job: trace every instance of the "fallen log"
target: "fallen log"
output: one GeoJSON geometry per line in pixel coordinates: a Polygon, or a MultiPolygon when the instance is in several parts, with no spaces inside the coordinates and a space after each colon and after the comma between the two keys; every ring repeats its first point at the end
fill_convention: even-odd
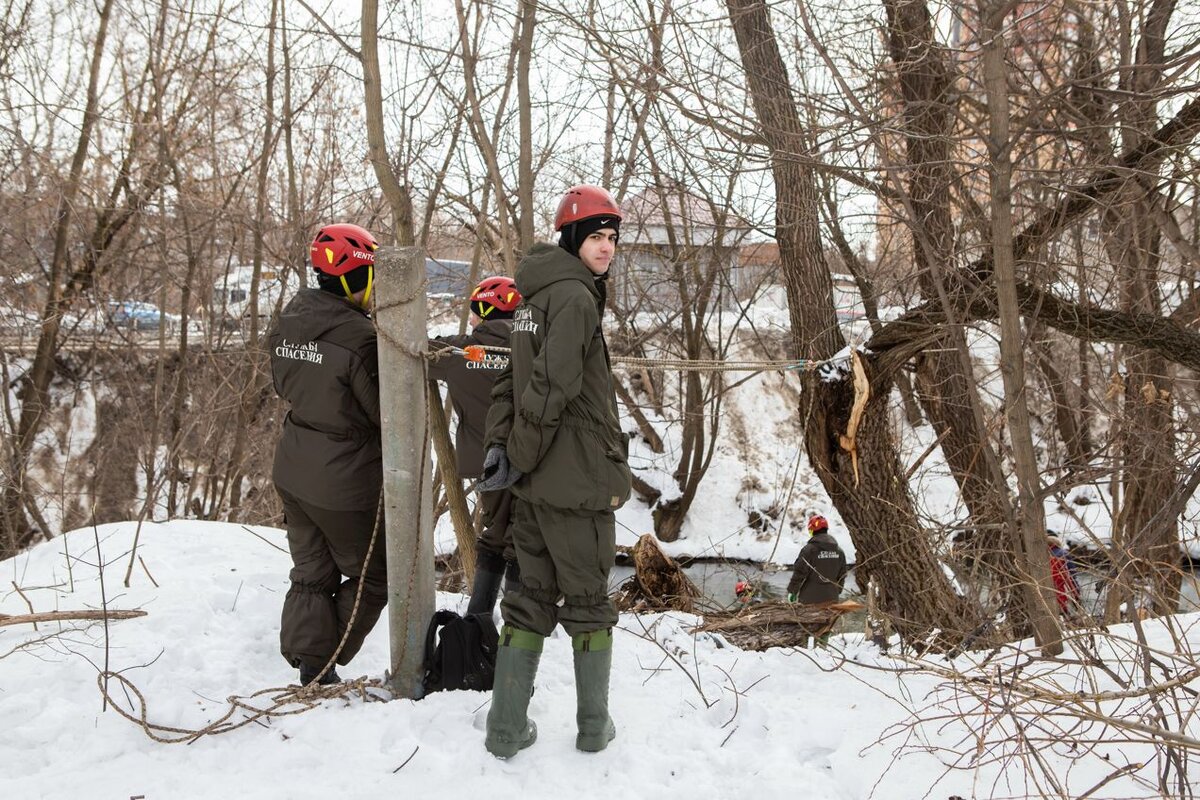
{"type": "Polygon", "coordinates": [[[703,624],[693,628],[693,632],[719,633],[735,645],[743,649],[759,651],[772,647],[790,647],[805,646],[810,638],[817,638],[830,632],[843,614],[864,609],[864,604],[851,600],[824,604],[797,604],[782,602],[752,603],[733,612],[713,612],[705,615],[703,624]]]}
{"type": "Polygon", "coordinates": [[[686,575],[676,561],[663,553],[653,535],[646,534],[641,536],[636,544],[630,549],[635,569],[634,575],[621,586],[614,598],[614,602],[619,610],[647,613],[675,610],[695,614],[696,600],[701,597],[701,592],[686,575]]]}
{"type": "Polygon", "coordinates": [[[69,611],[42,612],[18,615],[10,615],[0,614],[0,627],[24,624],[35,624],[45,622],[82,620],[92,620],[96,621],[128,619],[146,616],[148,612],[141,610],[75,610],[69,611]]]}

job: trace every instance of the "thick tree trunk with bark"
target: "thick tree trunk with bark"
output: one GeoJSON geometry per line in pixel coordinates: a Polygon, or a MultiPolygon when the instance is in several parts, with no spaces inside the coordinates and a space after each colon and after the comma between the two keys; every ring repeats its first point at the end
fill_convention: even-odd
{"type": "MultiPolygon", "coordinates": [[[[1181,577],[1178,516],[1163,518],[1162,509],[1169,507],[1176,480],[1177,463],[1173,408],[1173,383],[1163,356],[1137,347],[1127,349],[1121,442],[1123,500],[1114,529],[1115,556],[1121,579],[1113,582],[1137,607],[1157,615],[1175,613],[1179,600],[1181,577]]],[[[1161,234],[1153,212],[1158,193],[1147,190],[1158,171],[1131,186],[1118,205],[1105,215],[1121,283],[1123,311],[1161,315],[1162,311],[1160,288],[1161,234]]],[[[1124,84],[1136,99],[1124,106],[1126,144],[1138,148],[1158,119],[1155,92],[1161,82],[1165,59],[1166,34],[1176,0],[1154,0],[1147,12],[1133,68],[1124,72],[1124,84]]]]}
{"type": "MultiPolygon", "coordinates": [[[[1122,499],[1114,523],[1111,555],[1119,575],[1112,583],[1106,603],[1106,615],[1112,622],[1118,619],[1120,605],[1129,603],[1157,616],[1177,611],[1181,584],[1178,516],[1164,517],[1162,513],[1175,489],[1177,466],[1173,385],[1167,361],[1159,352],[1131,346],[1125,350],[1121,421],[1116,427],[1121,469],[1118,475],[1122,499]]],[[[1149,207],[1156,200],[1134,185],[1105,216],[1109,251],[1120,276],[1123,309],[1131,313],[1160,314],[1162,309],[1159,287],[1160,237],[1149,207]]]]}
{"type": "MultiPolygon", "coordinates": [[[[850,454],[841,450],[840,437],[845,431],[854,397],[854,387],[846,374],[806,373],[800,411],[805,427],[805,446],[810,462],[850,530],[857,550],[860,579],[874,578],[884,590],[886,610],[907,640],[935,647],[961,638],[981,621],[979,610],[954,593],[927,536],[919,526],[889,425],[886,404],[888,392],[879,392],[868,408],[857,433],[858,471],[852,469],[850,454]]],[[[818,231],[818,196],[803,128],[764,0],[726,0],[757,118],[770,151],[776,198],[776,234],[789,306],[793,357],[827,359],[844,348],[832,299],[832,286],[818,231]]]]}
{"type": "MultiPolygon", "coordinates": [[[[904,109],[903,124],[909,180],[906,204],[922,293],[927,299],[942,302],[952,316],[949,297],[954,290],[954,227],[951,216],[951,185],[955,178],[952,155],[953,111],[951,104],[953,72],[947,52],[936,42],[932,20],[924,0],[883,0],[889,21],[888,40],[891,59],[896,66],[904,109]]],[[[963,328],[950,318],[943,345],[917,356],[917,385],[924,412],[933,425],[970,516],[970,546],[978,559],[1008,572],[1013,559],[1001,533],[1011,524],[1012,512],[1000,459],[987,435],[982,406],[975,387],[963,328]]]]}
{"type": "Polygon", "coordinates": [[[1166,360],[1154,353],[1142,351],[1128,356],[1124,361],[1127,371],[1123,410],[1121,450],[1123,499],[1114,529],[1114,545],[1120,577],[1114,584],[1126,598],[1155,615],[1172,614],[1178,610],[1182,577],[1178,522],[1178,514],[1167,516],[1163,513],[1175,488],[1178,469],[1173,413],[1172,383],[1166,360]]]}

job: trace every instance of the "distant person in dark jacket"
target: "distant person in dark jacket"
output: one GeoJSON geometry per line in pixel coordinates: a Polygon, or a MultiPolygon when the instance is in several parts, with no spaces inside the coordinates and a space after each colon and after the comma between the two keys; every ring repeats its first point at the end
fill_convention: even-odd
{"type": "MultiPolygon", "coordinates": [[[[481,281],[469,298],[473,327],[469,334],[438,337],[429,341],[430,351],[437,357],[430,363],[429,377],[447,383],[450,398],[458,419],[455,450],[457,470],[460,478],[477,479],[482,474],[484,454],[483,443],[493,383],[508,365],[513,312],[522,299],[515,282],[507,276],[492,276],[481,281]]],[[[480,494],[483,528],[477,541],[475,577],[467,612],[492,614],[502,581],[507,571],[510,588],[518,585],[519,575],[509,525],[512,497],[508,489],[480,494]]]]}
{"type": "Polygon", "coordinates": [[[836,541],[829,533],[827,519],[819,514],[808,519],[807,527],[810,537],[794,563],[792,576],[787,588],[789,603],[815,604],[833,602],[839,598],[847,569],[846,556],[836,541]]]}
{"type": "Polygon", "coordinates": [[[555,217],[560,245],[535,244],[517,267],[516,281],[524,300],[515,312],[510,367],[496,382],[488,423],[484,476],[477,489],[513,488],[512,534],[522,576],[518,590],[506,593],[500,605],[504,620],[485,744],[491,754],[507,759],[535,741],[536,727],[526,714],[545,638],[561,623],[572,640],[577,700],[577,750],[602,751],[616,734],[608,703],[614,625],[619,617],[606,589],[615,554],[615,512],[628,498],[631,488],[626,439],[620,427],[608,353],[601,325],[608,273],[616,249],[622,213],[608,192],[596,186],[575,186],[564,194],[555,217]]]}
{"type": "Polygon", "coordinates": [[[319,288],[301,290],[287,305],[268,337],[274,387],[289,406],[275,454],[273,479],[282,503],[293,566],[282,612],[280,640],[282,656],[300,672],[300,683],[332,684],[340,680],[334,667],[321,675],[349,627],[350,631],[336,663],[346,665],[358,651],[387,603],[385,549],[381,529],[364,573],[367,552],[381,512],[382,462],[376,333],[368,311],[374,280],[375,237],[355,224],[330,224],[320,229],[309,249],[319,288]],[[362,577],[361,598],[351,626],[350,619],[362,577]]]}

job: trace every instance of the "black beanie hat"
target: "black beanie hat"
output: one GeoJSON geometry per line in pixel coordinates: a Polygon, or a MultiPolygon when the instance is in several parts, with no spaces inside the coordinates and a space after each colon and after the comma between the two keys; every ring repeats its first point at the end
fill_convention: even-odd
{"type": "Polygon", "coordinates": [[[616,231],[619,241],[620,229],[620,218],[613,216],[602,216],[588,218],[564,225],[560,232],[559,245],[561,247],[573,256],[578,257],[578,248],[588,236],[597,231],[606,228],[610,228],[616,231]]]}
{"type": "MultiPolygon", "coordinates": [[[[344,276],[352,294],[367,289],[373,265],[364,264],[344,274],[344,276]]],[[[316,270],[318,285],[323,290],[344,297],[345,295],[340,276],[335,276],[316,270]]]]}

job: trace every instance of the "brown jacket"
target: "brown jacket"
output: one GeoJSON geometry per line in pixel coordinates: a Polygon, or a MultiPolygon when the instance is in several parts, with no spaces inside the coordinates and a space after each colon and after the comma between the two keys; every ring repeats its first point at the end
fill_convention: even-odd
{"type": "MultiPolygon", "coordinates": [[[[491,404],[491,390],[496,379],[509,363],[509,353],[486,351],[482,362],[469,362],[462,354],[445,352],[430,363],[429,377],[446,383],[458,420],[456,439],[456,455],[458,472],[461,478],[474,479],[481,475],[484,454],[483,443],[488,411],[491,404]]],[[[512,320],[483,320],[470,334],[438,337],[429,341],[430,352],[435,354],[447,347],[462,348],[472,345],[508,348],[512,329],[512,320]]]]}
{"type": "Polygon", "coordinates": [[[305,502],[331,510],[376,509],[382,482],[377,346],[375,328],[366,312],[349,300],[317,289],[304,289],[290,301],[268,336],[273,380],[276,391],[290,406],[276,450],[273,477],[276,484],[305,502]]]}
{"type": "Polygon", "coordinates": [[[794,564],[792,577],[787,588],[788,593],[797,595],[797,602],[808,604],[832,602],[838,599],[847,570],[846,557],[836,541],[826,530],[812,535],[801,551],[794,564]]]}

